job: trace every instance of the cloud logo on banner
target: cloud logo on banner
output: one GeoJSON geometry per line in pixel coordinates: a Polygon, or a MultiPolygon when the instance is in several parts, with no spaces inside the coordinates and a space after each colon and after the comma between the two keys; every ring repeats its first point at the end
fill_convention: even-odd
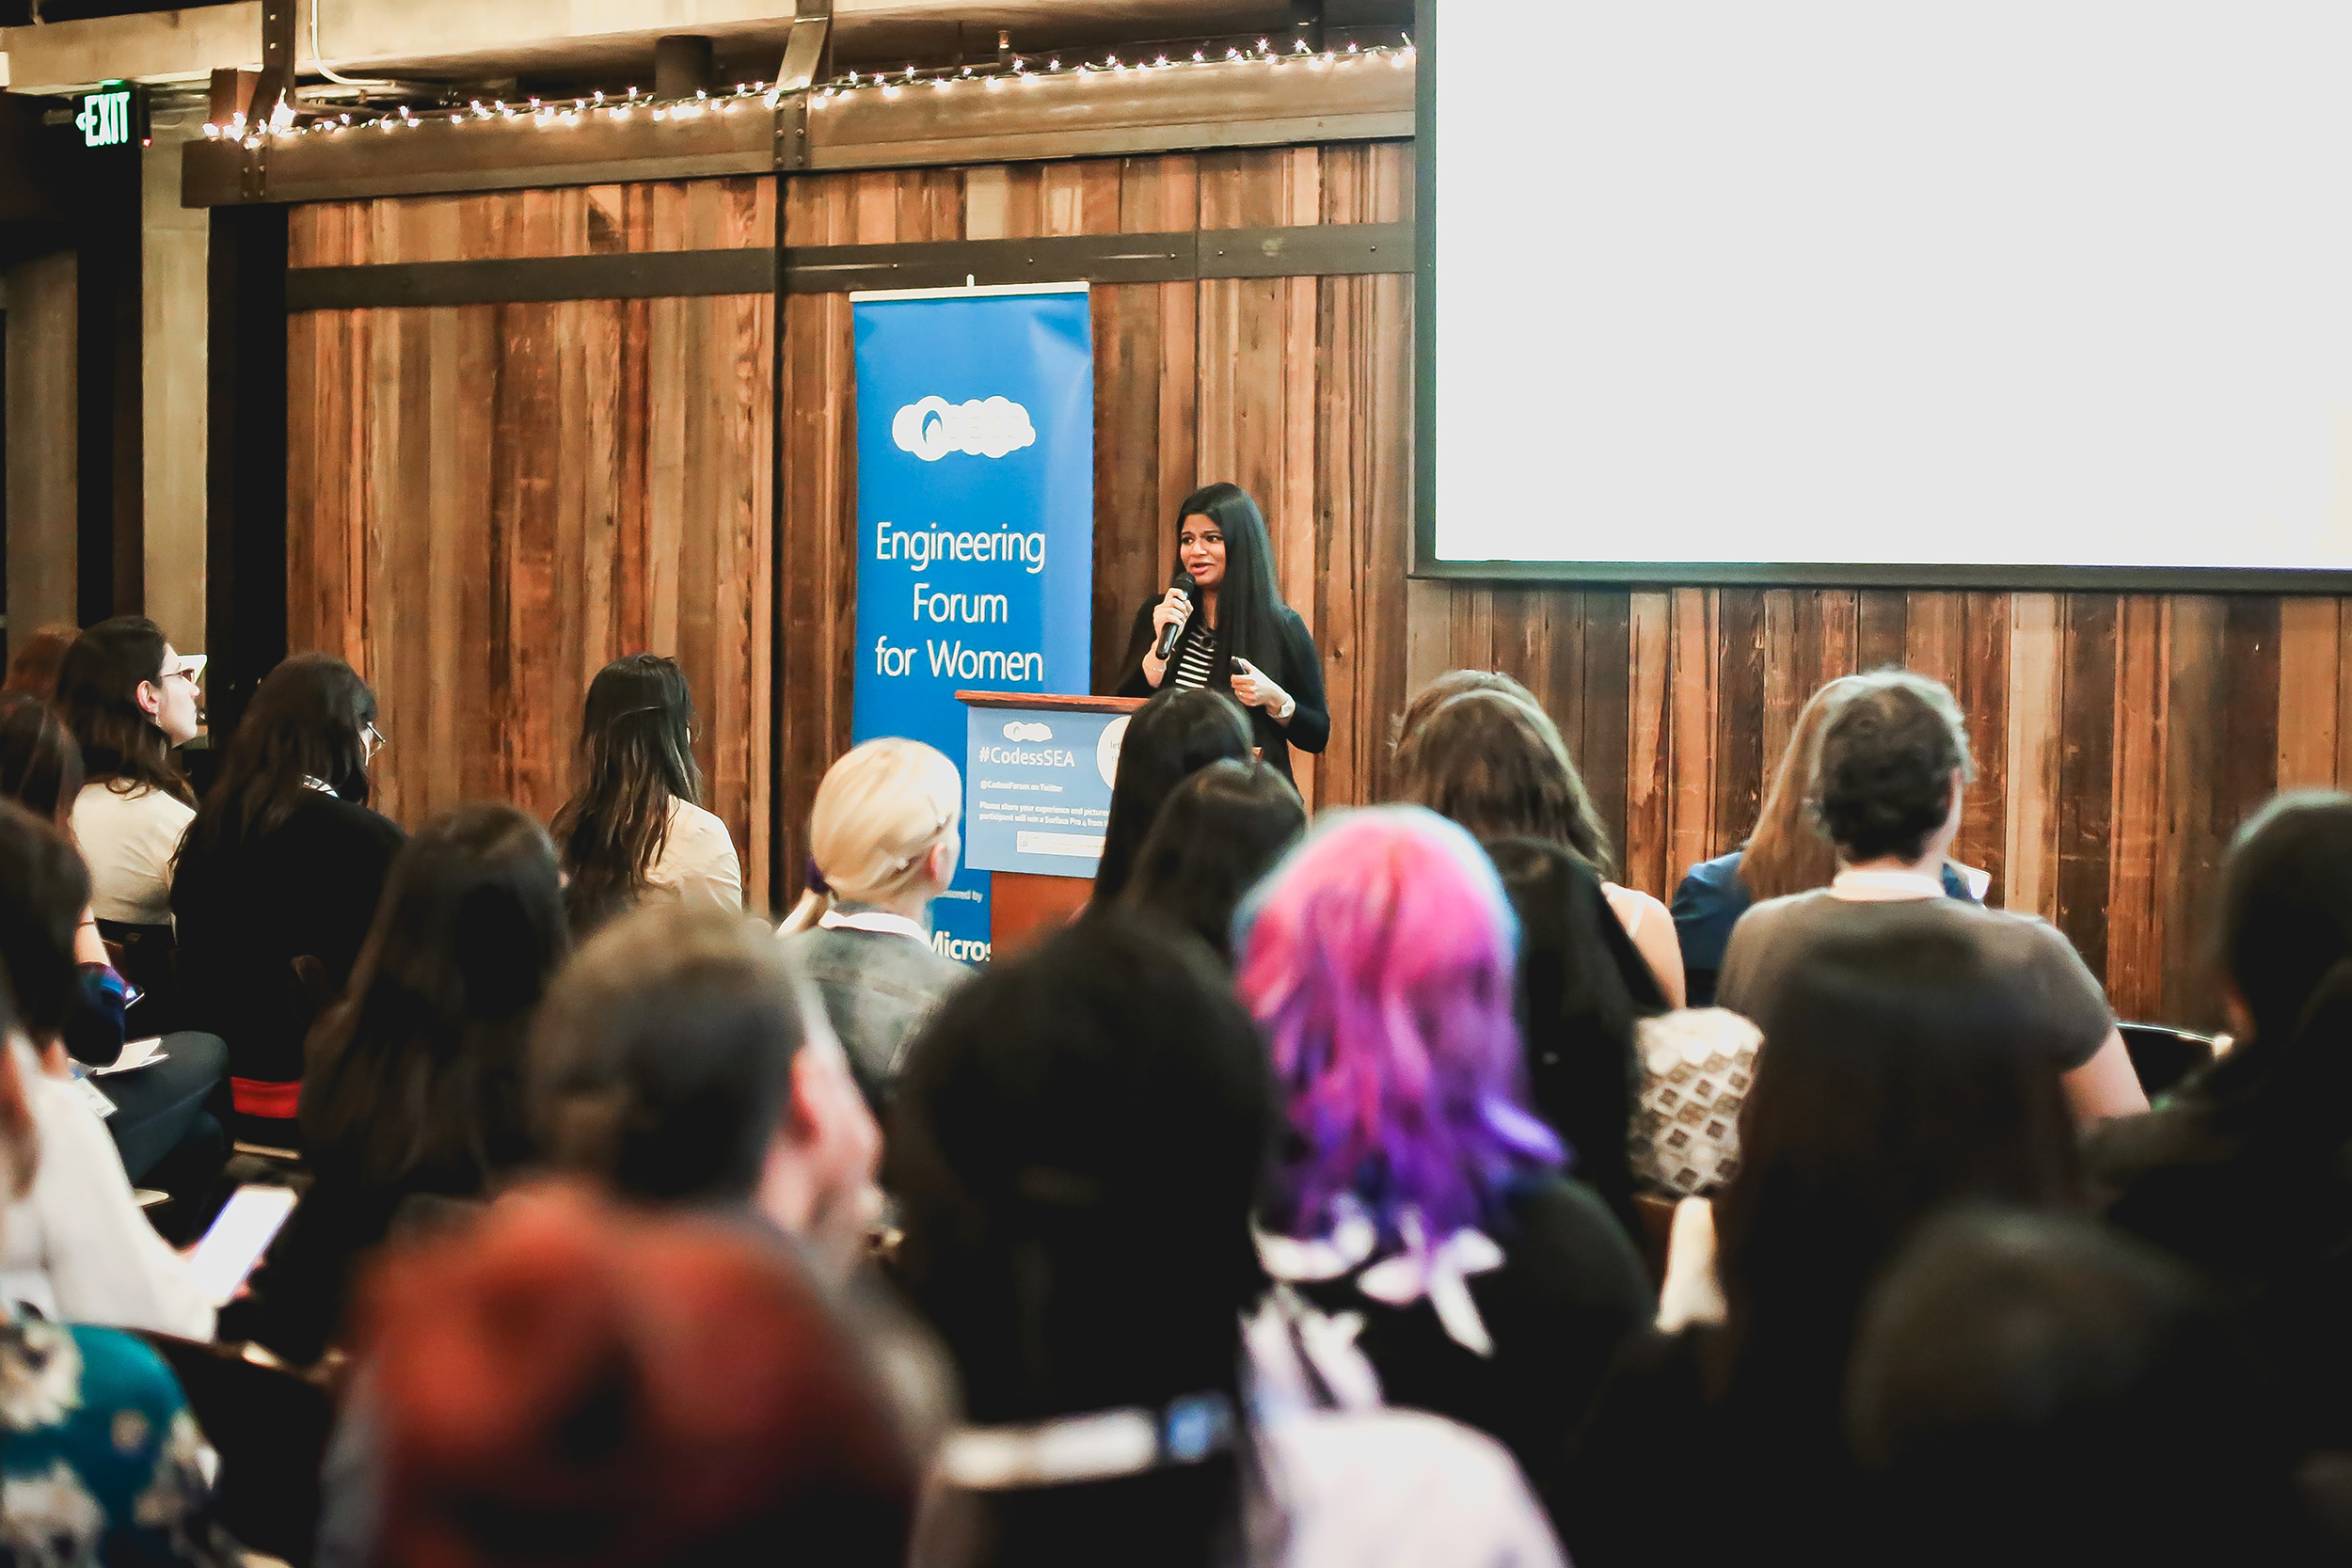
{"type": "Polygon", "coordinates": [[[1003,733],[1006,739],[1015,742],[1044,742],[1053,739],[1053,733],[1049,726],[1041,722],[1012,721],[1004,725],[1003,733]]]}
{"type": "Polygon", "coordinates": [[[1037,433],[1026,407],[999,395],[953,405],[938,396],[929,396],[898,411],[892,425],[895,445],[927,462],[936,462],[952,452],[998,459],[1036,444],[1037,433]]]}

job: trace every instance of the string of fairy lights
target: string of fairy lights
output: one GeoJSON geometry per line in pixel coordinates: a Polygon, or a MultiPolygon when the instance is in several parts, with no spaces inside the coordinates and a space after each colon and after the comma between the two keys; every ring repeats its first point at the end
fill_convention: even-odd
{"type": "MultiPolygon", "coordinates": [[[[290,137],[372,132],[389,134],[437,124],[459,128],[489,124],[561,127],[644,118],[654,123],[687,126],[707,117],[778,105],[783,90],[762,80],[715,93],[700,89],[690,98],[659,99],[636,87],[514,103],[496,100],[419,111],[405,105],[382,111],[303,110],[282,101],[270,117],[249,120],[242,113],[226,124],[207,123],[202,128],[206,139],[238,141],[250,150],[290,137]]],[[[910,93],[1001,92],[1052,79],[1118,77],[1244,64],[1288,71],[1319,71],[1358,68],[1410,69],[1416,55],[1409,36],[1400,43],[1317,50],[1297,40],[1286,50],[1263,38],[1251,48],[1235,45],[1133,56],[1111,53],[1099,59],[1015,56],[1006,65],[922,68],[909,64],[903,71],[850,72],[809,90],[812,112],[854,95],[874,94],[890,101],[910,93]]]]}

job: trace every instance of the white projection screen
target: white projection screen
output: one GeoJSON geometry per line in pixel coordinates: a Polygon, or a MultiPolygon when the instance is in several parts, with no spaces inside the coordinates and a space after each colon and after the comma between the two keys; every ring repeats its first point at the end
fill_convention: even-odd
{"type": "Polygon", "coordinates": [[[1419,570],[1429,575],[2000,585],[2347,587],[2352,567],[2352,5],[2313,0],[1979,0],[1965,7],[1863,0],[1422,0],[1422,297],[1419,570]]]}

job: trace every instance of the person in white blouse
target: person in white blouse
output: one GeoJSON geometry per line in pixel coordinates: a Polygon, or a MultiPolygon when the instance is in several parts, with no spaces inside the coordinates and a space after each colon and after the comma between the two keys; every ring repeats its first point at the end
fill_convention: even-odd
{"type": "Polygon", "coordinates": [[[72,811],[72,829],[92,875],[92,911],[101,921],[151,927],[169,922],[172,864],[194,812],[194,795],[170,752],[195,737],[200,727],[197,697],[205,657],[177,653],[157,624],[138,616],[117,616],[83,631],[66,653],[59,673],[56,705],[81,748],[87,777],[72,811]]]}
{"type": "Polygon", "coordinates": [[[8,1043],[39,1144],[39,1162],[28,1196],[11,1206],[0,1232],[0,1300],[32,1307],[53,1321],[161,1332],[201,1341],[213,1338],[215,1313],[181,1257],[167,1244],[142,1213],[105,1125],[81,1087],[66,1075],[61,1053],[53,1053],[54,1074],[19,1036],[8,1043]]]}
{"type": "Polygon", "coordinates": [[[566,896],[576,935],[583,936],[631,906],[659,899],[740,911],[743,906],[739,853],[723,821],[702,806],[703,780],[691,750],[694,711],[687,679],[675,660],[650,653],[616,658],[596,674],[587,695],[580,743],[580,784],[551,824],[567,879],[566,896]]]}

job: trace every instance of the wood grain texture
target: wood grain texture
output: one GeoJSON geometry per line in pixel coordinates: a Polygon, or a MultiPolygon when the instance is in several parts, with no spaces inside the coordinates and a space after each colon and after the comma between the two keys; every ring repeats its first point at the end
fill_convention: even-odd
{"type": "MultiPolygon", "coordinates": [[[[289,648],[330,650],[350,660],[375,689],[389,746],[376,766],[379,804],[407,826],[466,799],[507,799],[546,820],[574,787],[579,716],[589,679],[612,657],[644,650],[676,656],[687,670],[697,707],[696,746],[710,805],[735,836],[753,908],[766,907],[771,786],[774,299],[759,295],[306,313],[289,320],[289,648]]],[[[340,204],[297,210],[291,228],[295,264],[587,253],[596,250],[773,243],[773,182],[732,181],[340,204]]]]}

